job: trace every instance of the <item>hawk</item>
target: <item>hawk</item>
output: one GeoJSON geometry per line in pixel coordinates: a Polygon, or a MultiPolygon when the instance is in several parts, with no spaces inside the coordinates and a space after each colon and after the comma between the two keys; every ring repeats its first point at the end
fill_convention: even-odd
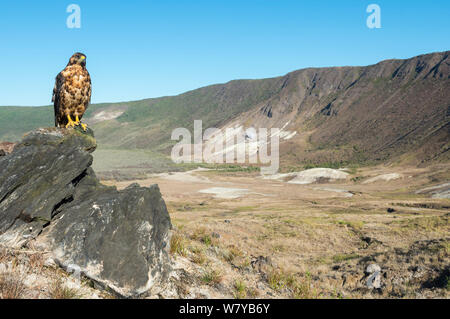
{"type": "Polygon", "coordinates": [[[63,70],[57,75],[53,92],[52,102],[54,103],[54,109],[55,127],[74,127],[80,125],[86,132],[87,125],[80,122],[80,121],[89,105],[91,98],[91,79],[89,73],[86,68],[86,55],[79,53],[74,53],[70,59],[65,69],[63,70]]]}

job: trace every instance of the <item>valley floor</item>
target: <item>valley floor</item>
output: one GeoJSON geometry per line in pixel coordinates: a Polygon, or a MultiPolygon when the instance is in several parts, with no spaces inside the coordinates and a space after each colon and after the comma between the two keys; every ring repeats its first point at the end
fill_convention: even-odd
{"type": "MultiPolygon", "coordinates": [[[[144,180],[120,182],[104,181],[106,185],[115,185],[120,190],[135,181],[142,186],[158,184],[169,211],[174,228],[171,243],[171,253],[176,271],[170,287],[164,295],[152,297],[175,298],[450,298],[450,235],[448,187],[449,173],[448,164],[426,168],[382,167],[362,168],[352,172],[346,181],[302,185],[288,183],[284,180],[262,179],[258,172],[236,172],[200,169],[194,171],[156,174],[144,180]],[[367,273],[367,266],[377,264],[381,269],[379,274],[367,273]],[[380,288],[369,288],[367,283],[376,277],[372,284],[380,288]],[[385,178],[374,178],[381,175],[385,178]]],[[[13,271],[10,277],[0,277],[3,296],[14,296],[16,287],[21,288],[21,297],[36,298],[107,298],[112,296],[91,287],[85,281],[80,288],[74,288],[73,278],[47,262],[44,252],[0,250],[0,266],[13,271]]]]}
{"type": "MultiPolygon", "coordinates": [[[[199,169],[194,171],[155,175],[148,179],[137,181],[143,186],[158,184],[168,207],[175,228],[171,247],[181,278],[180,296],[198,298],[231,298],[236,297],[281,298],[448,298],[450,294],[450,199],[432,197],[434,188],[422,190],[431,185],[443,185],[448,192],[449,169],[447,165],[429,168],[373,167],[356,170],[345,182],[307,185],[289,184],[282,180],[261,179],[259,173],[231,172],[199,169]],[[380,266],[381,289],[367,289],[369,274],[365,274],[366,267],[374,263],[380,266]]],[[[123,189],[128,182],[105,182],[123,189]]]]}

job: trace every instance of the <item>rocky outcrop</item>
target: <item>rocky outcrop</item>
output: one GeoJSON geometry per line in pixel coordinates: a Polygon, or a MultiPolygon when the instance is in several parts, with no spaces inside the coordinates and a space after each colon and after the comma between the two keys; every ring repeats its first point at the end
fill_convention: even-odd
{"type": "Polygon", "coordinates": [[[432,198],[439,198],[450,199],[450,183],[443,183],[445,184],[434,185],[436,186],[429,187],[416,191],[416,194],[424,194],[431,195],[432,198]]]}
{"type": "Polygon", "coordinates": [[[0,142],[0,156],[4,156],[12,152],[14,148],[15,144],[16,143],[6,142],[0,142]]]}
{"type": "Polygon", "coordinates": [[[262,177],[265,179],[269,179],[286,181],[291,184],[304,184],[320,183],[333,182],[339,180],[344,180],[348,178],[349,174],[343,170],[339,170],[327,168],[313,168],[298,172],[294,172],[282,174],[275,174],[262,177]]]}
{"type": "Polygon", "coordinates": [[[93,159],[91,153],[96,149],[96,142],[91,131],[86,134],[77,130],[52,128],[39,130],[29,133],[14,149],[13,153],[0,158],[0,244],[10,247],[22,247],[32,240],[35,246],[51,252],[55,261],[63,267],[78,270],[84,275],[103,287],[108,288],[123,297],[134,297],[149,293],[153,294],[163,286],[170,273],[168,250],[171,221],[157,185],[147,188],[134,184],[121,191],[117,191],[115,187],[107,187],[100,183],[91,167],[93,159]]]}

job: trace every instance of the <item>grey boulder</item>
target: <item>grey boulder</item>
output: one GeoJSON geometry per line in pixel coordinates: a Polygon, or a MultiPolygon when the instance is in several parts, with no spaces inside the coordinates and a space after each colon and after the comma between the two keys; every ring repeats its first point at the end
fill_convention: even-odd
{"type": "Polygon", "coordinates": [[[108,289],[121,297],[135,297],[158,293],[163,287],[171,273],[171,269],[168,251],[170,239],[171,221],[157,184],[147,188],[134,184],[121,191],[101,184],[90,166],[93,159],[91,153],[96,149],[96,142],[91,131],[87,133],[72,129],[39,129],[29,134],[16,146],[11,154],[0,158],[0,244],[16,248],[25,246],[29,241],[34,240],[35,246],[52,252],[53,259],[61,266],[68,269],[74,269],[95,282],[98,286],[108,289]]]}
{"type": "Polygon", "coordinates": [[[381,287],[381,268],[379,265],[375,264],[371,264],[366,267],[365,273],[368,275],[366,279],[366,284],[367,288],[372,289],[380,289],[381,287]]]}

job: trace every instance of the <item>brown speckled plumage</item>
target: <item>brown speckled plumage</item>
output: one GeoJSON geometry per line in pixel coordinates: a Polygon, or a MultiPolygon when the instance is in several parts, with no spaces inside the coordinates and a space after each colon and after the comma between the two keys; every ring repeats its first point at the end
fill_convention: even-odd
{"type": "Polygon", "coordinates": [[[53,93],[52,102],[54,103],[55,119],[55,127],[63,127],[68,123],[67,114],[74,120],[77,115],[81,121],[81,119],[89,105],[91,98],[91,79],[89,73],[86,68],[86,56],[81,53],[75,53],[70,59],[65,69],[57,75],[53,93]]]}

